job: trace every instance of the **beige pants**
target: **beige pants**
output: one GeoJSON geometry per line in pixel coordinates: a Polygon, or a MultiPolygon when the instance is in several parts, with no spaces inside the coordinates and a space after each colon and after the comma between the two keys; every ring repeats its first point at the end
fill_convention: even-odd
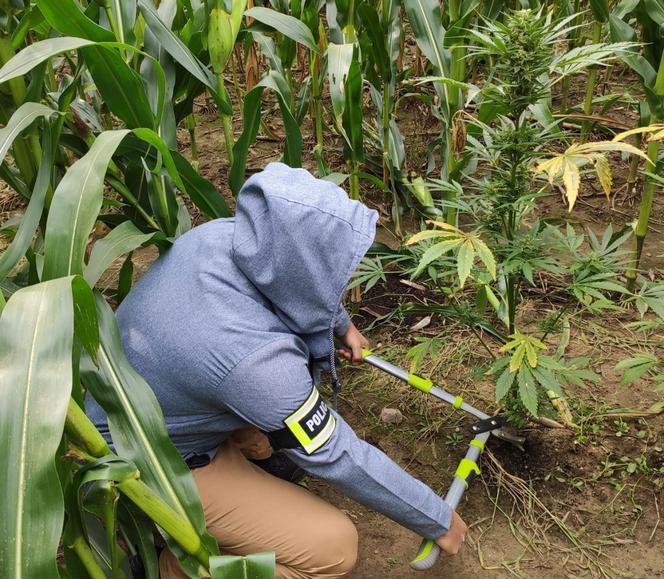
{"type": "MultiPolygon", "coordinates": [[[[199,490],[208,530],[218,541],[223,553],[242,555],[265,551],[275,551],[277,564],[277,579],[329,579],[345,577],[356,563],[358,538],[355,526],[343,513],[298,485],[286,482],[268,474],[247,460],[246,456],[253,459],[266,458],[271,452],[266,438],[243,429],[225,443],[209,465],[193,470],[193,476],[199,490]]],[[[161,579],[187,578],[175,557],[165,548],[160,558],[161,579]]]]}

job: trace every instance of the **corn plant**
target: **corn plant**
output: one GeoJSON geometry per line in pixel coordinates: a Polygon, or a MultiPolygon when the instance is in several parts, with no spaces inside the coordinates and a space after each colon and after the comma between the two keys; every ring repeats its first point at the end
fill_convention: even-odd
{"type": "MultiPolygon", "coordinates": [[[[269,70],[255,86],[244,96],[243,117],[243,131],[234,147],[234,159],[229,178],[229,185],[234,194],[237,194],[244,180],[246,161],[249,148],[256,138],[260,127],[262,99],[263,94],[266,89],[273,91],[277,98],[284,122],[285,136],[283,161],[290,166],[297,167],[301,166],[302,144],[300,125],[307,106],[296,106],[290,74],[282,61],[274,39],[262,31],[253,23],[249,31],[256,42],[267,57],[269,64],[269,70]]],[[[256,21],[306,47],[313,53],[318,53],[319,49],[311,31],[304,23],[293,16],[263,7],[253,7],[245,13],[256,21]]]]}
{"type": "MultiPolygon", "coordinates": [[[[158,575],[152,530],[155,524],[190,576],[234,577],[228,566],[238,562],[220,557],[216,541],[206,533],[202,508],[189,470],[168,437],[161,412],[151,389],[130,366],[123,354],[113,312],[100,292],[92,290],[111,263],[142,245],[156,244],[162,251],[190,225],[183,198],[186,194],[209,218],[230,215],[222,195],[176,151],[175,123],[190,114],[193,98],[207,88],[226,114],[231,109],[213,74],[179,36],[192,40],[198,33],[185,23],[177,35],[172,28],[182,22],[182,8],[174,1],[162,0],[157,11],[148,1],[90,4],[84,13],[73,0],[39,0],[33,4],[4,6],[3,47],[0,87],[10,89],[0,97],[4,128],[0,130],[1,177],[28,201],[23,215],[3,231],[11,233],[11,242],[0,258],[0,357],[0,452],[10,467],[2,470],[2,486],[6,494],[0,524],[0,574],[4,577],[129,577],[127,556],[139,551],[151,579],[158,575]],[[94,397],[107,413],[113,434],[114,453],[84,413],[85,395],[94,397]],[[88,256],[88,238],[101,221],[112,229],[94,243],[88,256]],[[58,569],[58,544],[64,553],[64,568],[58,569]]],[[[270,554],[239,562],[242,567],[274,569],[274,556],[270,554]]],[[[121,270],[131,271],[130,256],[121,270]]],[[[194,1],[186,9],[205,8],[194,1]]]]}
{"type": "MultiPolygon", "coordinates": [[[[644,0],[634,3],[620,2],[610,17],[611,36],[616,40],[636,40],[636,32],[628,22],[635,17],[641,32],[641,38],[644,43],[643,54],[629,54],[624,57],[625,62],[639,77],[646,99],[640,105],[640,119],[642,125],[654,124],[664,120],[664,39],[662,35],[664,28],[664,2],[660,0],[644,0]]],[[[637,225],[637,230],[633,262],[627,273],[631,288],[635,286],[638,269],[649,221],[654,195],[658,184],[656,178],[648,176],[643,190],[637,225]]],[[[661,170],[661,163],[659,159],[660,143],[658,139],[651,139],[648,144],[649,169],[655,169],[650,172],[655,175],[661,170]]]]}
{"type": "MultiPolygon", "coordinates": [[[[229,10],[226,1],[216,0],[210,8],[207,25],[207,42],[212,69],[216,77],[218,86],[223,90],[224,84],[224,70],[232,52],[240,27],[244,10],[246,6],[246,1],[232,2],[229,10]]],[[[221,113],[227,156],[229,165],[233,165],[233,145],[234,145],[230,115],[221,113]]]]}
{"type": "Polygon", "coordinates": [[[362,52],[363,74],[369,84],[371,97],[376,111],[376,125],[378,129],[378,140],[382,153],[382,189],[391,191],[393,199],[392,215],[397,235],[401,235],[401,208],[398,193],[398,185],[404,178],[405,149],[402,135],[394,118],[397,93],[399,72],[398,68],[402,30],[400,14],[401,7],[399,1],[384,1],[378,10],[368,3],[361,4],[358,9],[362,26],[360,33],[360,44],[362,52]]]}
{"type": "MultiPolygon", "coordinates": [[[[466,45],[471,39],[466,29],[480,3],[476,0],[455,0],[449,4],[447,16],[448,30],[445,29],[443,17],[439,3],[433,0],[422,0],[412,1],[404,0],[404,7],[417,42],[418,46],[433,68],[433,81],[438,103],[431,109],[443,124],[439,140],[441,156],[441,179],[446,180],[457,178],[462,166],[457,162],[454,152],[453,126],[456,112],[463,106],[466,75],[466,45]]],[[[452,225],[456,224],[456,213],[452,204],[448,210],[447,221],[452,225]]]]}
{"type": "Polygon", "coordinates": [[[327,50],[328,81],[335,129],[343,140],[343,153],[350,175],[350,197],[356,199],[360,199],[360,171],[364,158],[363,111],[362,105],[363,79],[357,31],[357,8],[354,2],[326,2],[326,13],[330,39],[327,50]]]}
{"type": "MultiPolygon", "coordinates": [[[[604,25],[609,21],[609,9],[608,0],[591,0],[590,5],[591,13],[593,17],[592,36],[591,42],[596,45],[600,43],[604,25]]],[[[592,112],[593,99],[596,85],[598,65],[593,65],[589,67],[586,85],[586,92],[583,104],[583,115],[590,116],[592,112]]],[[[584,120],[581,133],[581,142],[585,141],[589,133],[591,124],[589,120],[584,120]]]]}

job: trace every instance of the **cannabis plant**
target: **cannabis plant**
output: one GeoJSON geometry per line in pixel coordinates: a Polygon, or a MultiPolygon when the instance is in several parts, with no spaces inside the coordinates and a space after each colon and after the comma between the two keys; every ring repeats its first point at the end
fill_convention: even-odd
{"type": "MultiPolygon", "coordinates": [[[[481,29],[471,31],[476,43],[468,52],[493,64],[488,71],[487,80],[476,99],[479,105],[478,118],[471,119],[465,151],[479,162],[478,175],[465,179],[463,201],[456,200],[456,207],[472,216],[475,226],[471,235],[481,239],[486,250],[475,241],[474,247],[486,270],[474,266],[474,253],[458,251],[457,272],[459,290],[467,279],[472,281],[477,293],[475,300],[479,313],[489,319],[489,311],[505,326],[507,335],[491,372],[496,377],[496,396],[513,415],[539,414],[551,403],[565,418],[569,414],[560,403],[564,384],[581,380],[595,380],[597,376],[583,368],[585,360],[566,361],[560,356],[546,355],[543,336],[526,335],[517,327],[518,309],[524,288],[537,284],[537,279],[542,273],[559,279],[570,296],[606,295],[620,287],[609,280],[585,273],[570,277],[564,257],[552,251],[549,229],[540,222],[529,223],[528,217],[536,207],[544,187],[531,169],[554,140],[563,136],[547,107],[552,86],[566,76],[614,57],[616,52],[628,49],[627,45],[597,45],[559,54],[556,48],[571,30],[571,16],[558,22],[542,11],[520,10],[506,14],[503,22],[487,21],[481,29]],[[492,265],[485,257],[491,255],[492,265]]],[[[435,258],[456,249],[455,231],[444,227],[444,240],[425,251],[421,265],[430,266],[435,258]]],[[[414,236],[413,241],[434,237],[442,232],[427,231],[414,236]]],[[[463,299],[463,294],[456,293],[456,299],[463,299]]]]}

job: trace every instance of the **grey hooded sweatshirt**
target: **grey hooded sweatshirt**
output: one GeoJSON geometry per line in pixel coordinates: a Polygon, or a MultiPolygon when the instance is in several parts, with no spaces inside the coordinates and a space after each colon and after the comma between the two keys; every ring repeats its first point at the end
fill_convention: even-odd
{"type": "MultiPolygon", "coordinates": [[[[116,313],[127,358],[154,391],[161,405],[170,437],[182,454],[213,453],[233,430],[251,424],[268,433],[284,429],[290,419],[304,416],[299,424],[316,430],[312,444],[284,450],[293,461],[311,474],[328,481],[346,495],[382,513],[426,538],[436,539],[450,527],[451,508],[426,485],[412,477],[379,450],[358,438],[349,425],[319,398],[308,364],[311,358],[328,359],[333,355],[332,334],[345,335],[350,319],[340,303],[348,281],[373,240],[377,213],[348,198],[344,191],[330,182],[313,178],[307,171],[273,163],[247,181],[240,193],[235,218],[215,220],[196,227],[178,239],[135,285],[116,313]]],[[[87,410],[97,425],[107,434],[104,412],[92,402],[87,410]]]]}

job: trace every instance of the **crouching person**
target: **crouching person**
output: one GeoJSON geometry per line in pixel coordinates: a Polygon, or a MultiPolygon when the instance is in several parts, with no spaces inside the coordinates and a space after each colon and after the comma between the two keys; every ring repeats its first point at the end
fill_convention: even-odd
{"type": "MultiPolygon", "coordinates": [[[[443,500],[377,449],[358,438],[350,426],[324,401],[316,387],[321,368],[329,371],[336,381],[333,340],[335,335],[350,349],[346,359],[358,362],[367,343],[340,303],[349,279],[374,239],[377,214],[328,181],[318,180],[305,171],[274,163],[247,181],[240,194],[235,218],[213,220],[181,236],[138,282],[116,312],[127,357],[156,393],[170,436],[190,466],[202,500],[207,526],[225,554],[275,551],[278,579],[346,577],[356,563],[358,535],[352,522],[336,508],[292,482],[302,470],[327,481],[349,497],[389,517],[423,537],[433,539],[447,553],[456,553],[464,540],[466,525],[443,500]]],[[[165,550],[159,561],[162,578],[186,577],[174,556],[165,550]]],[[[92,405],[89,412],[100,429],[107,428],[101,408],[92,405]]]]}

